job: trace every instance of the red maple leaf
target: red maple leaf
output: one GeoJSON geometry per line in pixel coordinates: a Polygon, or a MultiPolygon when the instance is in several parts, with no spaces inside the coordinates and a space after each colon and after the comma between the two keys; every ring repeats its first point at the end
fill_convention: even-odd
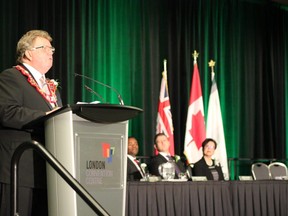
{"type": "Polygon", "coordinates": [[[192,139],[191,143],[193,141],[194,141],[198,149],[200,149],[204,140],[206,135],[205,134],[205,130],[204,117],[200,111],[201,110],[199,110],[196,115],[192,115],[192,126],[190,130],[189,131],[191,135],[192,139]]]}

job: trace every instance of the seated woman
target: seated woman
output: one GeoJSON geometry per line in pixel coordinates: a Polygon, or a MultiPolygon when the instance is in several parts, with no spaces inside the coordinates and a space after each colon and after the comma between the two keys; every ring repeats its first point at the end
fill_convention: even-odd
{"type": "Polygon", "coordinates": [[[210,138],[208,138],[203,141],[202,145],[203,155],[202,159],[195,163],[193,169],[193,175],[196,176],[206,176],[208,181],[209,180],[224,180],[224,176],[221,167],[217,164],[215,164],[215,160],[212,157],[216,148],[217,148],[217,144],[216,141],[210,138]]]}

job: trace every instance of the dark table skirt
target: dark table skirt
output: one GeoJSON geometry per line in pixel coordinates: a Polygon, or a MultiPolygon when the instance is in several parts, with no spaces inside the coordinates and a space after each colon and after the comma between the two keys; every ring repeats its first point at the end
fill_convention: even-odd
{"type": "Polygon", "coordinates": [[[251,216],[249,215],[274,216],[279,215],[288,216],[288,181],[277,181],[230,181],[216,182],[212,181],[202,182],[157,182],[153,183],[147,182],[127,182],[126,211],[126,216],[154,216],[158,215],[173,216],[177,215],[204,216],[251,216]]]}

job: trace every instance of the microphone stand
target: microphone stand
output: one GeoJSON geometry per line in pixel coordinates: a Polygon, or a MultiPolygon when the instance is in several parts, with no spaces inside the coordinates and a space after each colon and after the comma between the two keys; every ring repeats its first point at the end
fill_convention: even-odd
{"type": "Polygon", "coordinates": [[[86,85],[84,85],[85,89],[86,89],[93,94],[94,94],[98,97],[99,97],[102,103],[105,102],[106,103],[102,96],[99,96],[101,95],[96,92],[91,88],[86,85]]]}
{"type": "MultiPolygon", "coordinates": [[[[83,78],[87,79],[93,82],[97,83],[110,89],[116,93],[117,95],[118,100],[120,104],[120,105],[124,105],[124,103],[120,93],[113,87],[99,81],[91,78],[87,76],[81,74],[75,73],[74,72],[76,78],[76,76],[79,76],[83,78]]],[[[91,90],[94,92],[96,91],[91,90]]],[[[88,90],[87,87],[86,89],[88,90]]]]}

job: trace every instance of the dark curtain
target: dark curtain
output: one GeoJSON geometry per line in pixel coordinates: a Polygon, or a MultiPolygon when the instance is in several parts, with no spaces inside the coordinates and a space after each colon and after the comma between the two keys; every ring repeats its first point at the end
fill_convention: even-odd
{"type": "Polygon", "coordinates": [[[286,131],[288,106],[287,101],[287,49],[288,15],[287,6],[264,0],[220,0],[216,1],[200,0],[61,0],[40,1],[36,0],[12,0],[1,2],[0,15],[0,65],[1,71],[15,64],[15,49],[17,41],[27,31],[33,29],[42,29],[48,31],[54,39],[53,44],[56,49],[54,56],[54,65],[47,76],[53,77],[59,80],[64,103],[75,103],[79,101],[88,101],[101,100],[97,96],[85,90],[84,85],[89,86],[103,97],[108,103],[119,103],[115,92],[87,79],[75,77],[75,73],[82,74],[112,86],[120,92],[126,105],[143,108],[144,113],[130,121],[129,134],[138,137],[140,145],[140,155],[152,155],[161,76],[163,69],[163,60],[167,58],[168,82],[175,136],[175,150],[177,154],[183,155],[186,119],[193,66],[192,54],[195,49],[199,53],[198,64],[201,80],[204,103],[204,109],[206,115],[211,83],[208,63],[212,58],[216,63],[215,70],[220,99],[226,141],[227,155],[231,158],[274,158],[283,159],[287,157],[287,144],[286,131]]]}

